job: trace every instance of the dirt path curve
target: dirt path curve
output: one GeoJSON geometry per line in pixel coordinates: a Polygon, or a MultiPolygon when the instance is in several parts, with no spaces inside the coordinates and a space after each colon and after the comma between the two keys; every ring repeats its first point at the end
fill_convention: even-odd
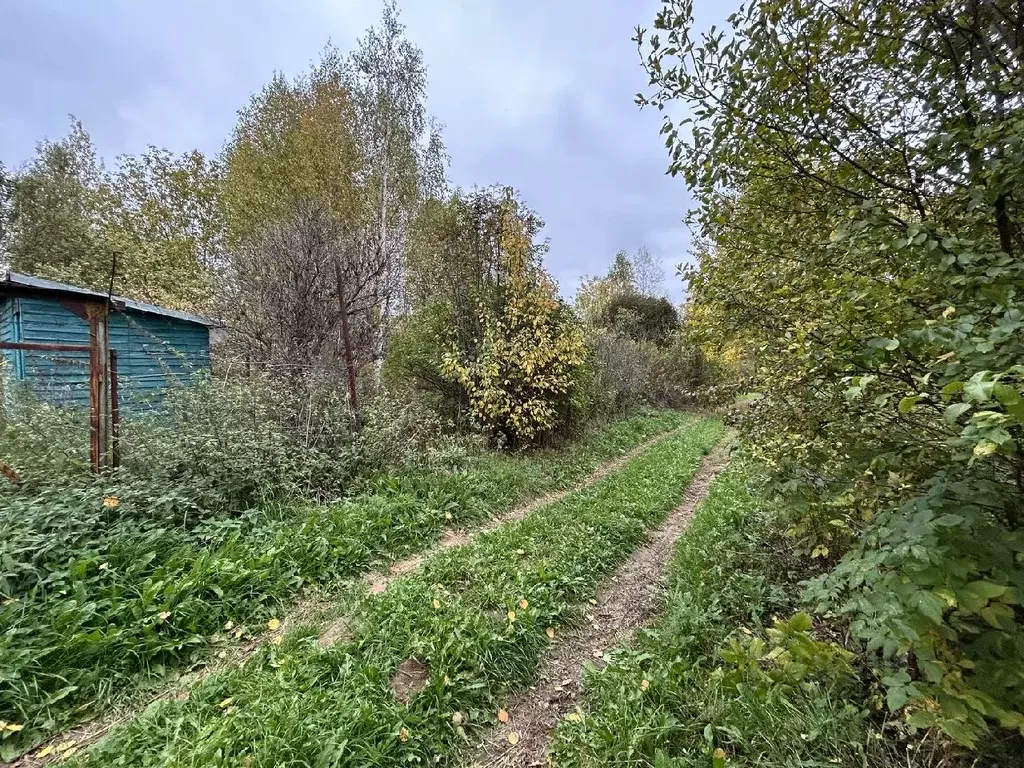
{"type": "Polygon", "coordinates": [[[536,497],[502,515],[496,516],[488,523],[469,531],[448,531],[435,546],[421,553],[394,563],[387,572],[376,572],[368,574],[366,578],[370,594],[381,594],[394,578],[417,570],[427,560],[439,553],[467,543],[481,533],[487,532],[524,518],[538,509],[558,502],[570,494],[594,484],[608,475],[620,469],[639,455],[678,432],[679,428],[661,433],[631,449],[626,453],[601,465],[584,479],[565,489],[536,497]]]}
{"type": "Polygon", "coordinates": [[[586,607],[584,625],[565,634],[543,658],[537,684],[513,697],[505,704],[509,722],[488,732],[466,762],[467,766],[494,768],[531,768],[544,765],[550,737],[559,720],[574,710],[581,692],[581,677],[585,661],[600,665],[605,652],[629,640],[639,628],[647,622],[657,608],[662,585],[662,575],[672,556],[676,540],[686,529],[696,509],[706,496],[712,481],[728,461],[727,441],[723,441],[706,456],[691,481],[680,504],[650,536],[646,545],[636,551],[598,590],[595,603],[586,607]],[[516,745],[509,742],[512,732],[519,736],[516,745]]]}
{"type": "MultiPolygon", "coordinates": [[[[322,598],[312,601],[300,599],[284,618],[279,629],[248,640],[222,651],[221,655],[198,665],[156,693],[81,724],[64,733],[52,737],[30,752],[14,760],[9,768],[36,768],[60,759],[62,746],[79,752],[97,741],[113,728],[133,720],[152,703],[163,699],[188,697],[188,689],[209,675],[241,664],[262,646],[298,625],[320,624],[319,644],[326,646],[350,639],[356,626],[352,616],[346,615],[329,622],[321,618],[310,621],[311,616],[322,616],[329,611],[322,603],[322,598]],[[37,755],[51,745],[56,748],[41,759],[37,755]]],[[[389,582],[398,576],[416,571],[427,559],[450,548],[464,544],[479,534],[523,518],[540,508],[559,501],[568,495],[595,483],[619,469],[642,453],[680,431],[681,427],[658,434],[617,457],[602,464],[584,479],[566,489],[535,497],[479,527],[465,531],[448,531],[435,545],[424,552],[396,562],[385,572],[370,573],[364,579],[370,594],[383,593],[389,582]]]]}

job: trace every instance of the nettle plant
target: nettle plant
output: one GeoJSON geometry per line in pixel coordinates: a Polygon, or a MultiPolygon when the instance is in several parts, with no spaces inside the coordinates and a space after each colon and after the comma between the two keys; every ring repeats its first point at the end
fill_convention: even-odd
{"type": "Polygon", "coordinates": [[[806,551],[836,566],[810,587],[809,597],[849,621],[853,633],[874,656],[890,710],[904,711],[909,727],[936,727],[969,747],[994,725],[1024,731],[1024,609],[1024,244],[1020,206],[1024,196],[1024,43],[1017,32],[1024,23],[1021,6],[1010,2],[873,0],[826,3],[768,0],[752,3],[730,18],[728,29],[693,38],[692,2],[666,1],[652,33],[637,32],[653,90],[639,101],[662,109],[681,101],[690,119],[663,125],[675,173],[683,173],[701,206],[694,219],[706,246],[688,275],[695,326],[707,343],[743,343],[760,397],[744,412],[743,427],[752,452],[772,470],[777,489],[796,511],[792,531],[806,551]]]}

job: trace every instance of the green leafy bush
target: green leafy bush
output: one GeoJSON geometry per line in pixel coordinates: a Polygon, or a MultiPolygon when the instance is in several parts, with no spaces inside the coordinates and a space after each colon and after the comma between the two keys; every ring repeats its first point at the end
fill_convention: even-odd
{"type": "Polygon", "coordinates": [[[734,394],[737,385],[718,362],[708,357],[699,346],[682,330],[675,331],[659,344],[636,339],[619,331],[594,328],[587,339],[591,347],[595,382],[594,410],[600,413],[621,413],[641,405],[678,408],[699,405],[716,405],[734,394]]]}
{"type": "Polygon", "coordinates": [[[559,416],[572,397],[576,371],[585,361],[584,333],[573,315],[557,296],[555,285],[543,270],[530,267],[524,255],[525,247],[522,236],[510,233],[506,236],[509,279],[502,292],[502,301],[496,311],[481,303],[479,307],[482,335],[475,347],[467,353],[454,344],[444,357],[441,371],[465,390],[473,418],[484,429],[512,447],[530,444],[559,426],[559,416]]]}
{"type": "Polygon", "coordinates": [[[668,299],[658,296],[648,296],[633,292],[612,297],[602,308],[601,322],[605,327],[614,329],[638,341],[647,341],[659,344],[664,344],[679,325],[679,313],[668,299]]]}
{"type": "Polygon", "coordinates": [[[126,410],[121,427],[122,468],[99,481],[89,470],[88,415],[79,409],[51,406],[24,390],[14,390],[0,422],[0,452],[23,480],[20,495],[47,487],[100,485],[109,492],[169,512],[169,507],[156,499],[170,492],[190,499],[192,506],[164,517],[167,522],[178,521],[198,508],[209,514],[236,513],[274,497],[298,494],[325,497],[341,495],[354,470],[354,424],[344,399],[330,395],[317,403],[295,399],[288,390],[259,375],[242,380],[213,378],[201,373],[186,386],[171,388],[159,405],[141,402],[126,410]],[[149,487],[152,498],[139,498],[149,487]]]}
{"type": "Polygon", "coordinates": [[[382,378],[386,385],[396,392],[410,391],[421,396],[441,417],[460,422],[468,406],[464,391],[460,386],[442,373],[443,357],[452,334],[453,308],[448,302],[428,300],[407,316],[399,320],[389,339],[387,352],[382,371],[382,378]]]}

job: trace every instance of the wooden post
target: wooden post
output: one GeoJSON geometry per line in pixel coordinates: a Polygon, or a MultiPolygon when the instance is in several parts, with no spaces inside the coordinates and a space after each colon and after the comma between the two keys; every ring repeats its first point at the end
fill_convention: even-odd
{"type": "Polygon", "coordinates": [[[86,307],[86,315],[90,330],[90,360],[89,369],[90,411],[90,457],[93,471],[98,472],[108,464],[109,456],[110,405],[109,390],[109,370],[108,309],[105,302],[89,302],[86,307]]]}

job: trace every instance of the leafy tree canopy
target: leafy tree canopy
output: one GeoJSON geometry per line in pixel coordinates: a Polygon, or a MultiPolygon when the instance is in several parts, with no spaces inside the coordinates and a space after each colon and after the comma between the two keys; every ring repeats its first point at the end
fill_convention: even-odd
{"type": "Polygon", "coordinates": [[[1024,367],[1024,233],[1019,225],[1024,187],[1021,7],[1009,1],[843,0],[835,3],[761,0],[730,17],[728,28],[694,37],[691,1],[666,1],[651,32],[637,31],[652,86],[640,102],[663,110],[672,172],[683,175],[701,206],[692,219],[703,242],[698,269],[689,271],[694,320],[710,343],[745,344],[760,396],[744,417],[749,446],[774,470],[778,489],[803,511],[791,530],[811,553],[836,565],[810,592],[824,607],[849,617],[852,631],[875,655],[890,710],[905,710],[909,727],[936,727],[961,744],[976,745],[990,727],[1024,728],[1024,636],[1020,608],[1024,595],[1024,367]]]}
{"type": "Polygon", "coordinates": [[[212,271],[219,263],[221,227],[216,202],[218,167],[196,150],[179,156],[152,146],[143,155],[118,157],[113,170],[107,170],[97,155],[90,137],[79,121],[73,120],[68,135],[56,142],[40,141],[34,158],[22,168],[8,174],[3,234],[5,247],[12,269],[99,290],[109,290],[142,300],[187,309],[203,309],[209,297],[212,271]]]}

